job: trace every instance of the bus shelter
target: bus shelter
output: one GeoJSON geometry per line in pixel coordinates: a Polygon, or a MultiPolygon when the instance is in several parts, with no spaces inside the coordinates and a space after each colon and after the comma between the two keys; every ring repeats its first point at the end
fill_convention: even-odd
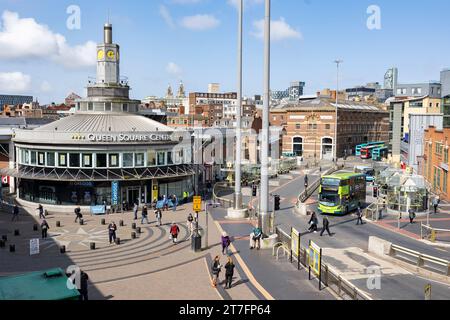
{"type": "Polygon", "coordinates": [[[424,205],[427,201],[423,201],[428,197],[428,192],[425,180],[422,176],[415,175],[415,174],[396,173],[387,180],[387,205],[388,213],[393,214],[404,213],[408,213],[410,209],[417,213],[425,212],[427,209],[424,205]]]}

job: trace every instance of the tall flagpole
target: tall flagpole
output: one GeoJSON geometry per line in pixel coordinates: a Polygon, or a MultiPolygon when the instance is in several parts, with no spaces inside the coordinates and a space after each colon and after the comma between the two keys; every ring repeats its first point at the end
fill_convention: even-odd
{"type": "Polygon", "coordinates": [[[261,181],[259,225],[263,233],[267,235],[270,233],[269,195],[269,136],[269,118],[270,96],[270,38],[271,8],[271,0],[265,0],[265,12],[264,55],[264,100],[262,118],[261,157],[261,181]]]}
{"type": "Polygon", "coordinates": [[[239,210],[242,209],[242,201],[241,178],[241,174],[242,140],[242,134],[241,130],[242,128],[242,79],[243,75],[242,60],[242,49],[243,21],[243,0],[239,0],[239,10],[238,43],[238,88],[237,92],[236,125],[236,145],[235,168],[235,210],[239,210]]]}

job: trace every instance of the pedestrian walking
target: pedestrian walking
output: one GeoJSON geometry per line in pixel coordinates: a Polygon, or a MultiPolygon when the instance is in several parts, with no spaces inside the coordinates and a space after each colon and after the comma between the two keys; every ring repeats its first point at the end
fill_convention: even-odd
{"type": "Polygon", "coordinates": [[[176,212],[178,203],[178,199],[176,195],[175,194],[172,196],[173,210],[175,212],[176,212]]]}
{"type": "Polygon", "coordinates": [[[44,219],[41,224],[41,227],[42,239],[46,239],[47,237],[47,232],[50,227],[49,226],[46,220],[44,219]]]}
{"type": "Polygon", "coordinates": [[[308,223],[310,226],[308,230],[308,231],[312,232],[317,233],[318,227],[318,221],[317,214],[314,212],[313,211],[310,219],[308,223]]]}
{"type": "Polygon", "coordinates": [[[413,224],[414,222],[415,217],[416,219],[416,214],[412,208],[411,208],[408,210],[409,214],[410,224],[413,224]]]}
{"type": "Polygon", "coordinates": [[[305,175],[304,179],[304,183],[305,189],[307,189],[309,181],[308,176],[309,175],[305,175]]]}
{"type": "Polygon", "coordinates": [[[439,196],[436,196],[433,200],[434,214],[437,214],[438,208],[440,201],[439,196]]]}
{"type": "Polygon", "coordinates": [[[81,209],[78,205],[78,207],[74,209],[74,210],[76,217],[74,222],[77,223],[77,221],[83,217],[81,213],[81,209]]]}
{"type": "Polygon", "coordinates": [[[156,209],[155,213],[156,219],[157,222],[159,226],[162,226],[162,213],[160,209],[156,209]]]}
{"type": "Polygon", "coordinates": [[[14,220],[18,221],[19,219],[19,207],[16,205],[18,204],[14,205],[12,212],[13,216],[11,221],[16,221],[14,220]]]}
{"type": "Polygon", "coordinates": [[[232,285],[232,282],[234,274],[234,270],[235,266],[231,257],[228,257],[228,261],[225,266],[225,289],[231,289],[232,285]]]}
{"type": "Polygon", "coordinates": [[[222,250],[222,254],[224,255],[228,253],[228,249],[231,243],[231,242],[230,238],[226,232],[223,232],[223,233],[221,237],[222,250]]]}
{"type": "Polygon", "coordinates": [[[81,301],[88,301],[88,282],[89,278],[88,274],[83,271],[81,271],[80,276],[80,286],[79,290],[78,290],[80,294],[79,299],[81,301]]]}
{"type": "Polygon", "coordinates": [[[108,227],[109,239],[109,243],[112,244],[113,240],[115,243],[116,239],[116,235],[117,227],[115,223],[116,222],[111,222],[108,227]]]}
{"type": "Polygon", "coordinates": [[[260,243],[262,236],[262,231],[259,227],[255,227],[252,231],[251,236],[252,243],[250,249],[253,250],[256,246],[257,250],[260,250],[260,243]]]}
{"type": "Polygon", "coordinates": [[[43,206],[40,203],[37,209],[39,212],[39,219],[45,219],[45,215],[43,206]]]}
{"type": "Polygon", "coordinates": [[[329,221],[327,217],[325,216],[323,219],[323,226],[320,236],[323,236],[323,234],[325,231],[326,230],[329,236],[333,236],[332,235],[329,228],[329,221]]]}
{"type": "Polygon", "coordinates": [[[149,224],[148,217],[148,211],[147,206],[144,206],[142,210],[142,213],[141,224],[144,224],[144,220],[146,220],[146,223],[149,224]]]}
{"type": "Polygon", "coordinates": [[[134,216],[134,220],[137,220],[138,218],[138,213],[139,207],[137,203],[135,201],[133,209],[134,216]]]}
{"type": "Polygon", "coordinates": [[[163,211],[168,211],[168,199],[166,195],[164,195],[163,198],[163,211]]]}
{"type": "Polygon", "coordinates": [[[172,241],[175,244],[177,244],[177,240],[180,230],[178,226],[175,222],[173,222],[170,229],[170,233],[172,241]]]}
{"type": "Polygon", "coordinates": [[[192,234],[194,230],[194,226],[193,224],[194,218],[192,214],[193,213],[189,213],[188,217],[187,218],[187,223],[188,229],[190,233],[191,234],[192,234]]]}
{"type": "Polygon", "coordinates": [[[215,289],[217,286],[217,284],[219,280],[219,276],[221,271],[220,258],[219,256],[216,256],[213,261],[212,266],[211,264],[211,269],[213,277],[211,281],[212,281],[212,285],[215,289]]]}
{"type": "Polygon", "coordinates": [[[357,211],[357,221],[356,225],[360,225],[359,224],[363,225],[364,223],[362,219],[363,214],[361,209],[360,206],[358,206],[357,211]]]}

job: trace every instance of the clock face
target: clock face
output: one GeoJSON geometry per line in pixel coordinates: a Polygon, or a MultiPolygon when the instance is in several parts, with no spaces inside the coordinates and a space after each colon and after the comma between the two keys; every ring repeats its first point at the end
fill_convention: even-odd
{"type": "Polygon", "coordinates": [[[107,52],[107,57],[112,60],[116,59],[115,58],[115,52],[110,50],[110,51],[107,52]]]}
{"type": "Polygon", "coordinates": [[[98,53],[98,60],[103,60],[104,58],[104,51],[103,50],[99,50],[98,53]]]}

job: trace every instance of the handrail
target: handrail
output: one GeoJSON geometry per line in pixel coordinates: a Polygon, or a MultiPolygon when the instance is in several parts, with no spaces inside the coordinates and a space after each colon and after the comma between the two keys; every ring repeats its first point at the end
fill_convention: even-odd
{"type": "Polygon", "coordinates": [[[421,239],[425,239],[425,238],[429,239],[432,243],[436,242],[437,233],[450,233],[450,230],[444,229],[434,228],[428,225],[421,223],[421,230],[420,228],[421,234],[421,239]],[[423,229],[426,229],[428,233],[424,236],[423,231],[423,229]]]}

